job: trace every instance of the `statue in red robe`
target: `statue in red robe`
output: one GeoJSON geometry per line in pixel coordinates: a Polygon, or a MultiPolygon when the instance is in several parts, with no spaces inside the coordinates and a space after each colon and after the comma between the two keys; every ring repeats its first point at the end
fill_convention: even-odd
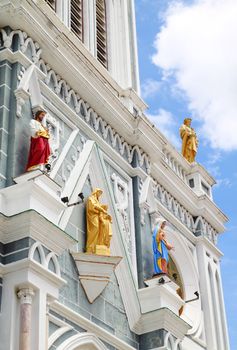
{"type": "Polygon", "coordinates": [[[40,110],[35,113],[35,119],[32,119],[30,123],[31,135],[31,141],[29,154],[27,166],[26,171],[34,170],[42,166],[47,164],[50,154],[50,150],[49,139],[50,137],[48,129],[42,124],[44,118],[47,112],[40,110]]]}

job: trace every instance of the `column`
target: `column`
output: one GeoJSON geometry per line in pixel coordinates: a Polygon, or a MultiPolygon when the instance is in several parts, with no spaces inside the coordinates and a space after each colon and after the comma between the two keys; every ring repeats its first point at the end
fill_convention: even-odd
{"type": "Polygon", "coordinates": [[[204,313],[204,324],[206,336],[207,345],[207,349],[213,350],[216,349],[216,341],[215,320],[213,314],[212,292],[210,284],[210,277],[208,271],[208,258],[206,254],[205,243],[202,237],[200,237],[197,244],[197,253],[198,265],[200,280],[200,289],[201,295],[202,309],[204,313]]]}
{"type": "Polygon", "coordinates": [[[34,297],[34,293],[33,289],[29,288],[24,288],[19,291],[18,291],[17,295],[20,300],[20,333],[19,346],[19,350],[30,350],[31,346],[31,318],[32,300],[33,295],[34,297]]]}

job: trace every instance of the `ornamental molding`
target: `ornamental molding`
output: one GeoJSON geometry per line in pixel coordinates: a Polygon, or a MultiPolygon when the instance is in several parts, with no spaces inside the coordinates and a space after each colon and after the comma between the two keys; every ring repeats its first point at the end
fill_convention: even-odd
{"type": "Polygon", "coordinates": [[[0,30],[1,34],[1,47],[5,48],[12,49],[12,45],[13,39],[15,35],[18,36],[20,44],[20,51],[24,54],[26,54],[28,47],[31,51],[31,55],[30,58],[33,63],[39,62],[38,61],[42,52],[42,50],[37,42],[34,42],[32,38],[28,37],[27,33],[23,31],[19,30],[12,30],[7,33],[6,29],[2,29],[0,30]]]}
{"type": "Polygon", "coordinates": [[[57,350],[73,350],[77,348],[79,348],[84,345],[89,349],[92,350],[107,350],[107,349],[100,339],[95,336],[94,334],[87,333],[83,333],[81,334],[77,334],[65,340],[62,344],[57,347],[57,350]]]}
{"type": "Polygon", "coordinates": [[[165,208],[193,234],[196,236],[204,236],[208,238],[212,243],[217,244],[217,231],[200,215],[194,219],[190,212],[181,205],[176,198],[175,198],[160,184],[149,176],[147,176],[145,180],[141,182],[140,199],[139,203],[141,211],[141,224],[144,224],[145,220],[145,215],[149,214],[151,218],[153,228],[156,218],[160,216],[159,211],[157,205],[158,200],[164,208],[165,208]]]}
{"type": "Polygon", "coordinates": [[[147,288],[142,288],[138,290],[138,294],[141,306],[142,313],[146,313],[155,309],[160,309],[168,305],[170,310],[178,316],[180,308],[186,304],[179,296],[176,291],[179,287],[175,282],[171,280],[168,276],[164,275],[163,278],[164,282],[160,283],[159,281],[161,277],[152,278],[143,282],[149,287],[147,288]]]}
{"type": "Polygon", "coordinates": [[[39,170],[34,170],[36,171],[27,172],[20,176],[14,178],[15,185],[4,188],[0,192],[0,196],[3,200],[0,203],[0,212],[7,216],[11,216],[32,209],[36,211],[55,224],[57,225],[58,219],[65,207],[65,206],[60,199],[60,195],[61,187],[56,182],[43,172],[39,170]]]}
{"type": "MultiPolygon", "coordinates": [[[[2,39],[1,45],[3,48],[12,49],[13,36],[19,36],[20,44],[19,50],[25,55],[28,47],[31,52],[31,57],[27,56],[40,70],[46,77],[43,82],[65,103],[96,132],[101,131],[102,138],[107,142],[124,158],[131,164],[135,153],[138,155],[139,166],[144,167],[146,172],[150,173],[150,165],[151,167],[149,156],[137,145],[131,145],[120,135],[100,116],[96,113],[90,105],[81,98],[77,91],[71,88],[69,84],[46,63],[40,58],[42,51],[37,43],[33,41],[33,39],[28,37],[26,33],[19,30],[12,31],[8,34],[5,29],[1,29],[2,39]]],[[[23,101],[19,99],[18,106],[18,114],[21,115],[21,110],[23,101]]],[[[28,68],[29,70],[33,70],[33,68],[28,68]]],[[[25,75],[24,74],[22,78],[23,80],[25,75]]]]}
{"type": "Polygon", "coordinates": [[[75,240],[45,218],[34,210],[30,210],[8,217],[0,213],[0,241],[4,244],[22,239],[26,237],[30,237],[38,243],[32,246],[29,258],[35,261],[33,258],[35,249],[38,248],[42,266],[48,267],[51,258],[55,266],[55,271],[59,276],[59,271],[57,261],[57,256],[61,254],[66,249],[72,249],[76,243],[75,240]],[[39,246],[42,245],[54,253],[45,255],[43,248],[39,246]]]}
{"type": "Polygon", "coordinates": [[[136,263],[134,264],[135,247],[135,243],[134,230],[132,230],[132,224],[130,219],[131,217],[131,213],[129,213],[129,209],[130,204],[129,202],[129,198],[132,198],[132,194],[129,191],[129,184],[125,181],[117,174],[114,171],[111,176],[113,188],[114,197],[118,213],[120,219],[123,236],[123,238],[128,254],[131,263],[136,270],[136,263]]]}
{"type": "Polygon", "coordinates": [[[101,131],[101,135],[103,139],[107,142],[124,158],[131,164],[135,153],[136,152],[138,156],[139,167],[145,167],[145,172],[150,172],[150,163],[149,156],[137,145],[132,146],[121,136],[100,116],[95,112],[91,106],[80,97],[78,93],[69,86],[66,81],[54,72],[49,65],[45,64],[45,62],[41,59],[38,66],[43,73],[47,76],[45,80],[45,84],[53,90],[56,95],[64,102],[92,128],[97,133],[101,131]]]}
{"type": "Polygon", "coordinates": [[[172,350],[180,350],[178,349],[182,350],[182,345],[180,340],[179,339],[175,339],[170,332],[167,332],[167,333],[164,340],[164,349],[163,347],[156,349],[159,350],[166,350],[171,344],[172,350]],[[179,345],[179,349],[178,347],[179,345]]]}
{"type": "MultiPolygon", "coordinates": [[[[36,66],[38,77],[43,82],[39,82],[52,91],[54,95],[58,98],[78,116],[100,137],[116,150],[119,155],[130,164],[135,153],[138,155],[139,165],[143,169],[148,173],[150,172],[151,162],[149,157],[138,145],[132,146],[122,137],[83,100],[76,91],[71,88],[64,79],[52,70],[50,66],[41,59],[42,50],[40,51],[39,45],[27,36],[25,32],[18,30],[7,33],[7,30],[3,29],[1,31],[2,35],[1,46],[6,49],[1,51],[2,56],[5,50],[12,52],[12,56],[17,56],[19,52],[24,56],[27,67],[30,62],[36,66]],[[10,51],[14,35],[21,37],[19,51],[10,51]],[[39,75],[41,71],[41,78],[39,75]],[[44,78],[45,82],[43,83],[44,78]]],[[[212,224],[218,232],[224,230],[223,222],[227,219],[220,211],[210,199],[205,195],[198,198],[198,205],[203,207],[203,212],[207,207],[208,211],[207,216],[212,217],[212,224]],[[221,215],[221,219],[217,219],[221,215]]],[[[197,201],[197,196],[188,186],[182,177],[187,175],[182,172],[187,170],[185,164],[176,152],[178,160],[182,169],[178,167],[177,172],[181,174],[180,183],[180,187],[177,182],[177,187],[184,191],[189,190],[193,209],[196,205],[193,203],[197,201]]],[[[21,108],[22,98],[19,92],[19,108],[21,108]]],[[[195,169],[203,170],[201,166],[196,165],[195,169]]],[[[152,172],[157,173],[156,164],[152,172]]],[[[167,170],[164,175],[167,177],[167,170]]],[[[178,166],[174,165],[175,169],[178,166]]],[[[178,192],[176,187],[175,192],[178,192]]],[[[162,151],[167,152],[166,149],[162,151]]]]}
{"type": "Polygon", "coordinates": [[[30,304],[31,306],[33,299],[33,297],[35,294],[32,288],[24,288],[20,289],[17,293],[18,298],[20,299],[20,303],[21,305],[24,304],[30,304]]]}
{"type": "Polygon", "coordinates": [[[73,327],[62,320],[50,314],[50,308],[52,303],[50,303],[48,313],[49,322],[50,322],[57,326],[59,328],[53,332],[49,337],[48,340],[48,349],[50,349],[54,342],[62,336],[67,332],[73,329],[73,327]]]}
{"type": "Polygon", "coordinates": [[[3,266],[2,273],[3,277],[8,274],[14,274],[15,276],[14,284],[18,290],[28,288],[29,285],[34,289],[39,290],[43,284],[46,291],[51,301],[57,300],[59,296],[59,288],[60,288],[67,283],[65,280],[49,270],[44,268],[42,265],[33,260],[27,259],[23,259],[3,266]]]}
{"type": "MultiPolygon", "coordinates": [[[[64,305],[57,301],[56,301],[50,306],[50,310],[51,310],[64,317],[66,322],[66,320],[68,320],[73,322],[77,324],[84,329],[89,333],[92,333],[97,337],[108,343],[113,346],[117,349],[130,350],[134,350],[134,348],[124,341],[117,337],[113,334],[102,328],[95,323],[92,322],[88,319],[82,316],[68,307],[64,305]]],[[[59,318],[57,321],[60,322],[59,318]]],[[[50,317],[51,319],[51,315],[50,313],[50,317]]],[[[57,324],[55,321],[53,322],[57,324]]]]}
{"type": "Polygon", "coordinates": [[[157,208],[155,197],[154,194],[152,178],[148,175],[144,181],[140,181],[140,192],[139,205],[141,212],[141,225],[145,226],[145,217],[148,213],[151,216],[152,230],[155,222],[156,217],[159,215],[157,208]]]}
{"type": "MultiPolygon", "coordinates": [[[[103,202],[107,203],[109,207],[111,215],[113,218],[112,228],[113,236],[111,242],[111,255],[116,257],[120,256],[124,257],[115,270],[115,274],[119,283],[121,294],[131,330],[138,334],[142,334],[157,329],[157,321],[161,327],[171,331],[175,336],[184,337],[190,326],[184,321],[180,319],[179,324],[175,326],[177,316],[174,313],[166,319],[165,323],[160,322],[160,318],[163,314],[162,309],[150,311],[144,314],[141,311],[141,304],[138,295],[138,291],[137,284],[129,258],[122,238],[123,234],[119,218],[119,214],[114,197],[111,181],[108,177],[106,166],[104,163],[103,156],[98,147],[91,142],[91,146],[83,160],[80,161],[74,170],[77,175],[77,179],[72,175],[70,187],[67,188],[67,194],[72,202],[82,189],[85,182],[89,175],[92,188],[101,188],[103,191],[102,198],[103,202]],[[154,321],[155,314],[155,323],[154,321]]],[[[59,225],[63,229],[66,227],[71,214],[69,207],[60,220],[59,225]]]]}
{"type": "Polygon", "coordinates": [[[28,256],[30,260],[33,260],[41,264],[44,268],[53,272],[57,275],[57,276],[61,277],[60,266],[59,264],[57,255],[53,252],[52,251],[47,254],[46,254],[42,244],[38,241],[31,246],[28,256]],[[39,261],[36,260],[35,255],[35,254],[39,256],[39,261]],[[50,268],[50,264],[52,264],[53,270],[50,268]]]}

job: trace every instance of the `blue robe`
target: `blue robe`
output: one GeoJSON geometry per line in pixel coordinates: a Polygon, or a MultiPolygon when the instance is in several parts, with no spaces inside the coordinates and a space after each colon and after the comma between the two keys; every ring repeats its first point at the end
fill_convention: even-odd
{"type": "Polygon", "coordinates": [[[157,274],[167,273],[167,266],[169,258],[168,257],[168,250],[164,240],[162,240],[159,242],[157,242],[157,235],[159,231],[159,226],[156,226],[153,232],[152,238],[153,242],[153,249],[154,269],[154,273],[157,274]]]}

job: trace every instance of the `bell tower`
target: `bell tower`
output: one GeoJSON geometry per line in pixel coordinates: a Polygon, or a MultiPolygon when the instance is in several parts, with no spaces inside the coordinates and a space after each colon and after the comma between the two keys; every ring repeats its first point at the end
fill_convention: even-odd
{"type": "Polygon", "coordinates": [[[45,2],[51,7],[56,14],[67,26],[76,38],[81,41],[90,52],[112,76],[123,89],[131,88],[139,92],[138,62],[137,53],[134,0],[76,0],[46,0],[45,2]]]}

